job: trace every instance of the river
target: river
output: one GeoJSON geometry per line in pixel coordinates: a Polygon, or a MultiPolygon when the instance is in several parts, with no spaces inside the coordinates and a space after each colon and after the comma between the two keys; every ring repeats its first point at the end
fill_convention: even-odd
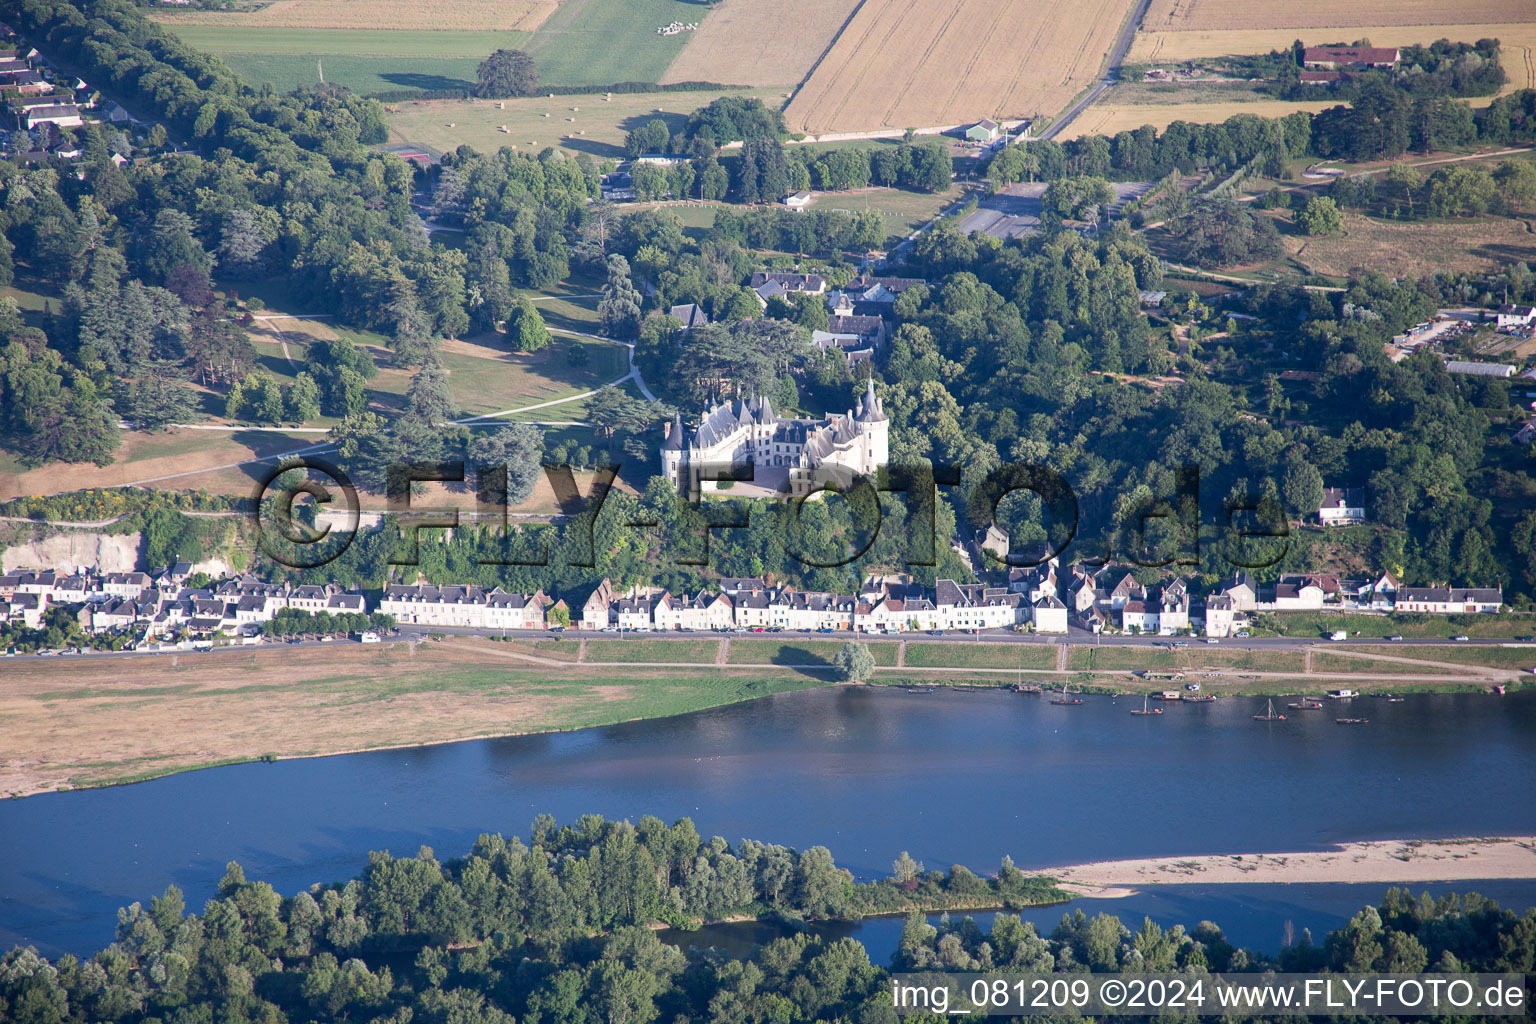
{"type": "MultiPolygon", "coordinates": [[[[843,687],[786,694],[685,716],[582,731],[210,769],[133,785],[0,801],[0,949],[27,942],[46,953],[87,952],[111,941],[117,908],[177,884],[199,908],[232,858],[285,894],[357,874],[372,848],[409,856],[427,844],[443,859],[463,853],[481,831],[526,835],[533,815],[692,818],[702,834],[829,847],[842,865],[863,877],[882,876],[903,849],[933,869],[957,862],[990,873],[1005,853],[1026,869],[1109,858],[1312,849],[1345,840],[1536,833],[1536,694],[1414,696],[1401,703],[1364,699],[1273,724],[1250,719],[1263,702],[1242,698],[1171,707],[1162,717],[1131,717],[1132,700],[1090,696],[1077,708],[1004,692],[911,693],[883,688],[843,687]],[[1371,725],[1346,729],[1332,722],[1336,714],[1369,716],[1371,725]]],[[[1148,894],[1120,904],[1129,916],[1196,913],[1222,923],[1277,899],[1295,926],[1331,927],[1344,903],[1378,899],[1382,886],[1323,888],[1308,919],[1302,887],[1206,886],[1186,899],[1148,894]]],[[[1495,891],[1517,909],[1536,904],[1536,881],[1461,885],[1495,891]]],[[[1263,927],[1278,935],[1273,912],[1263,927]]]]}

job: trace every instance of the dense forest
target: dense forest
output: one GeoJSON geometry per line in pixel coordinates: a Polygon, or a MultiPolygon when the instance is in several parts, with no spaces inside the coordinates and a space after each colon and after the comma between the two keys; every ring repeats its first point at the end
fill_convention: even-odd
{"type": "Polygon", "coordinates": [[[115,942],[88,959],[67,955],[52,963],[27,947],[0,956],[0,1018],[15,1024],[204,1024],[299,1020],[415,1024],[642,1024],[697,1020],[742,1024],[828,1020],[894,1023],[886,973],[855,939],[827,940],[795,924],[913,908],[890,970],[1181,971],[1529,972],[1536,968],[1536,913],[1520,917],[1475,894],[1434,899],[1395,889],[1316,944],[1308,933],[1276,954],[1235,948],[1212,922],[1163,929],[1148,920],[1134,933],[1113,916],[1069,912],[1048,936],[1006,912],[985,932],[969,917],[929,924],[919,909],[1029,904],[1062,898],[1045,880],[1027,877],[1005,859],[994,878],[982,878],[957,865],[948,872],[926,871],[903,852],[885,880],[856,884],[823,847],[800,852],[750,840],[703,839],[686,818],[669,827],[651,816],[634,825],[590,815],[563,827],[546,815],[534,822],[529,842],[483,834],[467,856],[441,861],[426,847],[409,859],[374,852],[359,877],[285,897],[230,863],[214,897],[191,915],[178,888],[120,911],[115,942]],[[743,912],[774,917],[790,932],[737,961],[713,950],[685,951],[660,941],[650,923],[679,923],[743,912]]]}

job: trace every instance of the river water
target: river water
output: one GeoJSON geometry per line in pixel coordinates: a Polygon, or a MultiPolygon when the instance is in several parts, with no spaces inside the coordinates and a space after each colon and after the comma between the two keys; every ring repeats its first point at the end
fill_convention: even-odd
{"type": "MultiPolygon", "coordinates": [[[[443,859],[463,853],[481,831],[525,835],[534,815],[692,818],[704,836],[749,837],[800,847],[823,844],[860,877],[880,877],[903,849],[932,869],[958,862],[989,873],[1006,853],[1026,869],[1108,858],[1310,849],[1351,839],[1536,833],[1536,694],[1414,696],[1399,704],[1364,698],[1270,724],[1251,720],[1263,702],[1241,698],[1170,707],[1162,717],[1131,717],[1132,700],[1090,696],[1077,708],[1004,692],[912,692],[847,687],[786,694],[686,716],[573,732],[211,769],[128,786],[0,801],[0,949],[27,942],[47,953],[91,951],[111,940],[117,908],[178,884],[195,908],[209,897],[230,858],[286,894],[357,874],[374,848],[409,856],[427,844],[443,859]],[[1338,715],[1370,717],[1368,727],[1339,727],[1338,715]]],[[[1319,933],[1362,903],[1378,899],[1383,886],[1179,886],[1133,898],[1113,908],[1134,919],[1250,921],[1235,938],[1273,948],[1283,919],[1319,933]]],[[[1471,883],[1519,909],[1536,904],[1536,882],[1471,883]]],[[[872,950],[882,923],[867,923],[872,950]]]]}

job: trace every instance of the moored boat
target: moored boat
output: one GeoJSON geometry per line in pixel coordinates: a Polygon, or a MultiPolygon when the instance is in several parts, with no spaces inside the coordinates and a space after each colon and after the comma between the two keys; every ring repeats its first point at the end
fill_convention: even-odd
{"type": "Polygon", "coordinates": [[[1297,702],[1290,702],[1288,705],[1289,708],[1301,710],[1320,710],[1325,706],[1320,702],[1303,699],[1297,702]]]}
{"type": "Polygon", "coordinates": [[[1061,697],[1052,699],[1051,703],[1054,705],[1065,706],[1082,705],[1083,701],[1079,698],[1072,698],[1068,696],[1067,686],[1064,682],[1061,697]]]}
{"type": "Polygon", "coordinates": [[[1368,724],[1369,719],[1365,718],[1336,718],[1336,723],[1343,725],[1361,725],[1368,724]]]}
{"type": "Polygon", "coordinates": [[[1156,709],[1149,708],[1148,703],[1148,698],[1144,694],[1144,704],[1143,709],[1137,710],[1133,709],[1130,713],[1137,716],[1156,715],[1160,715],[1164,714],[1164,710],[1160,708],[1156,709]]]}
{"type": "Polygon", "coordinates": [[[1271,698],[1267,704],[1267,710],[1263,715],[1256,714],[1251,717],[1257,721],[1283,721],[1287,718],[1283,713],[1279,714],[1275,713],[1273,706],[1273,701],[1271,698]]]}

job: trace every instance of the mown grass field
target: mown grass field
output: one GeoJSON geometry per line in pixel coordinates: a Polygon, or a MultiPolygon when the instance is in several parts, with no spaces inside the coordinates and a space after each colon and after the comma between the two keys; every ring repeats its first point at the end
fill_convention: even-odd
{"type": "Polygon", "coordinates": [[[1272,672],[1301,671],[1304,667],[1304,654],[1298,651],[1250,650],[1226,650],[1201,643],[1187,648],[1173,650],[1118,646],[1074,646],[1069,652],[1068,667],[1073,670],[1126,670],[1187,671],[1211,668],[1272,672]]]}
{"type": "Polygon", "coordinates": [[[1002,669],[1054,669],[1057,662],[1058,647],[1054,644],[996,644],[955,642],[933,643],[909,643],[905,654],[904,665],[916,667],[997,668],[1002,669]]]}
{"type": "Polygon", "coordinates": [[[708,637],[692,639],[661,640],[638,637],[620,640],[587,640],[585,659],[588,663],[642,662],[647,663],[685,663],[703,665],[713,664],[718,653],[720,640],[713,633],[708,637]]]}
{"type": "MultiPolygon", "coordinates": [[[[830,665],[844,641],[839,640],[817,641],[785,641],[766,639],[732,637],[727,659],[731,664],[830,665]]],[[[898,646],[896,642],[877,642],[866,642],[877,666],[890,667],[895,666],[898,646]]]]}
{"type": "Polygon", "coordinates": [[[558,0],[276,0],[254,10],[232,11],[194,11],[158,10],[150,17],[170,27],[201,25],[227,27],[417,31],[437,31],[450,24],[478,31],[509,30],[533,31],[554,11],[558,0]]]}
{"type": "MultiPolygon", "coordinates": [[[[847,192],[828,193],[820,195],[810,204],[810,209],[860,211],[868,209],[878,210],[885,216],[887,236],[902,238],[931,221],[947,206],[958,198],[962,188],[957,185],[942,193],[927,193],[888,188],[870,188],[847,192]]],[[[861,145],[868,147],[879,146],[879,142],[868,142],[861,145]]]]}
{"type": "Polygon", "coordinates": [[[623,159],[626,132],[653,118],[661,118],[673,133],[681,130],[691,112],[721,95],[760,96],[772,106],[775,94],[769,89],[692,92],[620,93],[612,94],[538,96],[495,101],[408,101],[388,104],[388,121],[393,140],[422,144],[441,152],[465,143],[482,152],[494,152],[505,146],[533,154],[547,147],[558,147],[573,156],[584,152],[598,159],[623,159]]]}

